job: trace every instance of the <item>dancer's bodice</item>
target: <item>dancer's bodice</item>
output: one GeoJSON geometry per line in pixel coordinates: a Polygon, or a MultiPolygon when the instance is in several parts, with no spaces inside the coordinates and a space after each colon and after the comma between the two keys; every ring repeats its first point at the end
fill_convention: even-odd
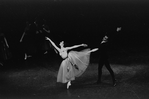
{"type": "Polygon", "coordinates": [[[59,54],[60,54],[60,55],[63,59],[67,58],[68,54],[67,55],[67,50],[61,50],[59,54]]]}

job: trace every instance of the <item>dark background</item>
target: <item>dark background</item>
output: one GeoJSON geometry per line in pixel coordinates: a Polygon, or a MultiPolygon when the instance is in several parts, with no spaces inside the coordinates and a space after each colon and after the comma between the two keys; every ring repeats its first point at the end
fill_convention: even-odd
{"type": "Polygon", "coordinates": [[[57,44],[62,40],[66,41],[71,45],[81,43],[86,43],[93,47],[97,45],[100,41],[104,33],[108,33],[111,37],[113,46],[115,45],[118,47],[134,47],[132,46],[139,47],[148,46],[149,22],[149,2],[146,0],[130,0],[132,1],[126,0],[0,0],[0,27],[7,39],[10,46],[15,47],[17,45],[26,25],[26,21],[30,21],[30,22],[35,20],[35,18],[42,19],[46,19],[47,23],[50,28],[51,32],[57,40],[56,42],[57,44]],[[116,27],[122,27],[122,32],[116,32],[116,27]]]}
{"type": "MultiPolygon", "coordinates": [[[[129,98],[134,99],[138,98],[141,99],[148,99],[149,87],[149,66],[149,49],[148,45],[149,39],[148,40],[149,32],[149,0],[0,0],[0,29],[5,35],[8,41],[13,58],[18,58],[11,61],[8,60],[4,61],[4,66],[0,66],[0,98],[4,97],[8,99],[11,99],[15,97],[15,99],[25,98],[38,99],[48,99],[53,98],[58,99],[62,97],[66,99],[74,98],[74,99],[78,98],[85,99],[90,97],[96,99],[94,98],[115,99],[125,99],[129,98]],[[84,75],[81,76],[75,80],[70,88],[70,90],[66,90],[66,85],[62,84],[57,84],[56,79],[57,72],[62,61],[62,58],[57,54],[53,53],[55,54],[47,56],[34,58],[29,58],[25,61],[17,60],[21,56],[19,51],[22,50],[20,47],[19,41],[26,26],[26,21],[33,22],[37,18],[41,20],[45,18],[50,29],[54,42],[58,45],[61,40],[66,41],[68,46],[81,43],[87,43],[91,48],[98,46],[104,34],[107,33],[110,38],[111,45],[109,57],[111,66],[115,74],[117,81],[117,87],[111,87],[111,78],[105,68],[103,68],[103,84],[98,85],[94,84],[97,79],[97,68],[99,59],[95,57],[91,57],[91,63],[84,75]],[[120,27],[123,29],[119,32],[116,32],[116,27],[120,27]],[[53,55],[57,55],[56,57],[53,55]]],[[[93,54],[98,56],[98,53],[94,52],[93,54]]]]}

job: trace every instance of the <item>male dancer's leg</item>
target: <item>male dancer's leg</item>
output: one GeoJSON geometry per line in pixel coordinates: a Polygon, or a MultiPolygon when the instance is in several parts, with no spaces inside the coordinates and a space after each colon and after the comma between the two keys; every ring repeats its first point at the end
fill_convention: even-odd
{"type": "Polygon", "coordinates": [[[107,68],[110,73],[112,77],[114,87],[116,85],[115,80],[116,82],[115,78],[114,73],[111,67],[110,66],[109,61],[107,59],[105,62],[106,69],[107,68]]]}
{"type": "Polygon", "coordinates": [[[97,83],[101,83],[102,70],[102,68],[104,64],[104,63],[101,59],[98,64],[98,78],[97,83]]]}

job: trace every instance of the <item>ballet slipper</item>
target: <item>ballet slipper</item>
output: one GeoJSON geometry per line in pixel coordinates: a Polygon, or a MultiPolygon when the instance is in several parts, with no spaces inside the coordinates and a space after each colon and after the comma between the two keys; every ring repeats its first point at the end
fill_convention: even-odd
{"type": "Polygon", "coordinates": [[[71,87],[71,82],[69,81],[67,84],[67,88],[68,90],[70,85],[71,87]]]}

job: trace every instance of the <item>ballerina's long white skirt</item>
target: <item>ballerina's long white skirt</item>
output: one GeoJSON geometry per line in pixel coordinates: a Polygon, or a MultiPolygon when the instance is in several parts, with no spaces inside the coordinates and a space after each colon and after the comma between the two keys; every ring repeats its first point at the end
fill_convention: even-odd
{"type": "Polygon", "coordinates": [[[89,65],[90,57],[90,49],[86,49],[84,50],[77,52],[79,51],[70,51],[68,55],[68,56],[69,57],[62,61],[62,62],[59,69],[57,77],[57,82],[66,83],[69,81],[75,80],[75,77],[78,77],[82,75],[88,66],[89,65]]]}

